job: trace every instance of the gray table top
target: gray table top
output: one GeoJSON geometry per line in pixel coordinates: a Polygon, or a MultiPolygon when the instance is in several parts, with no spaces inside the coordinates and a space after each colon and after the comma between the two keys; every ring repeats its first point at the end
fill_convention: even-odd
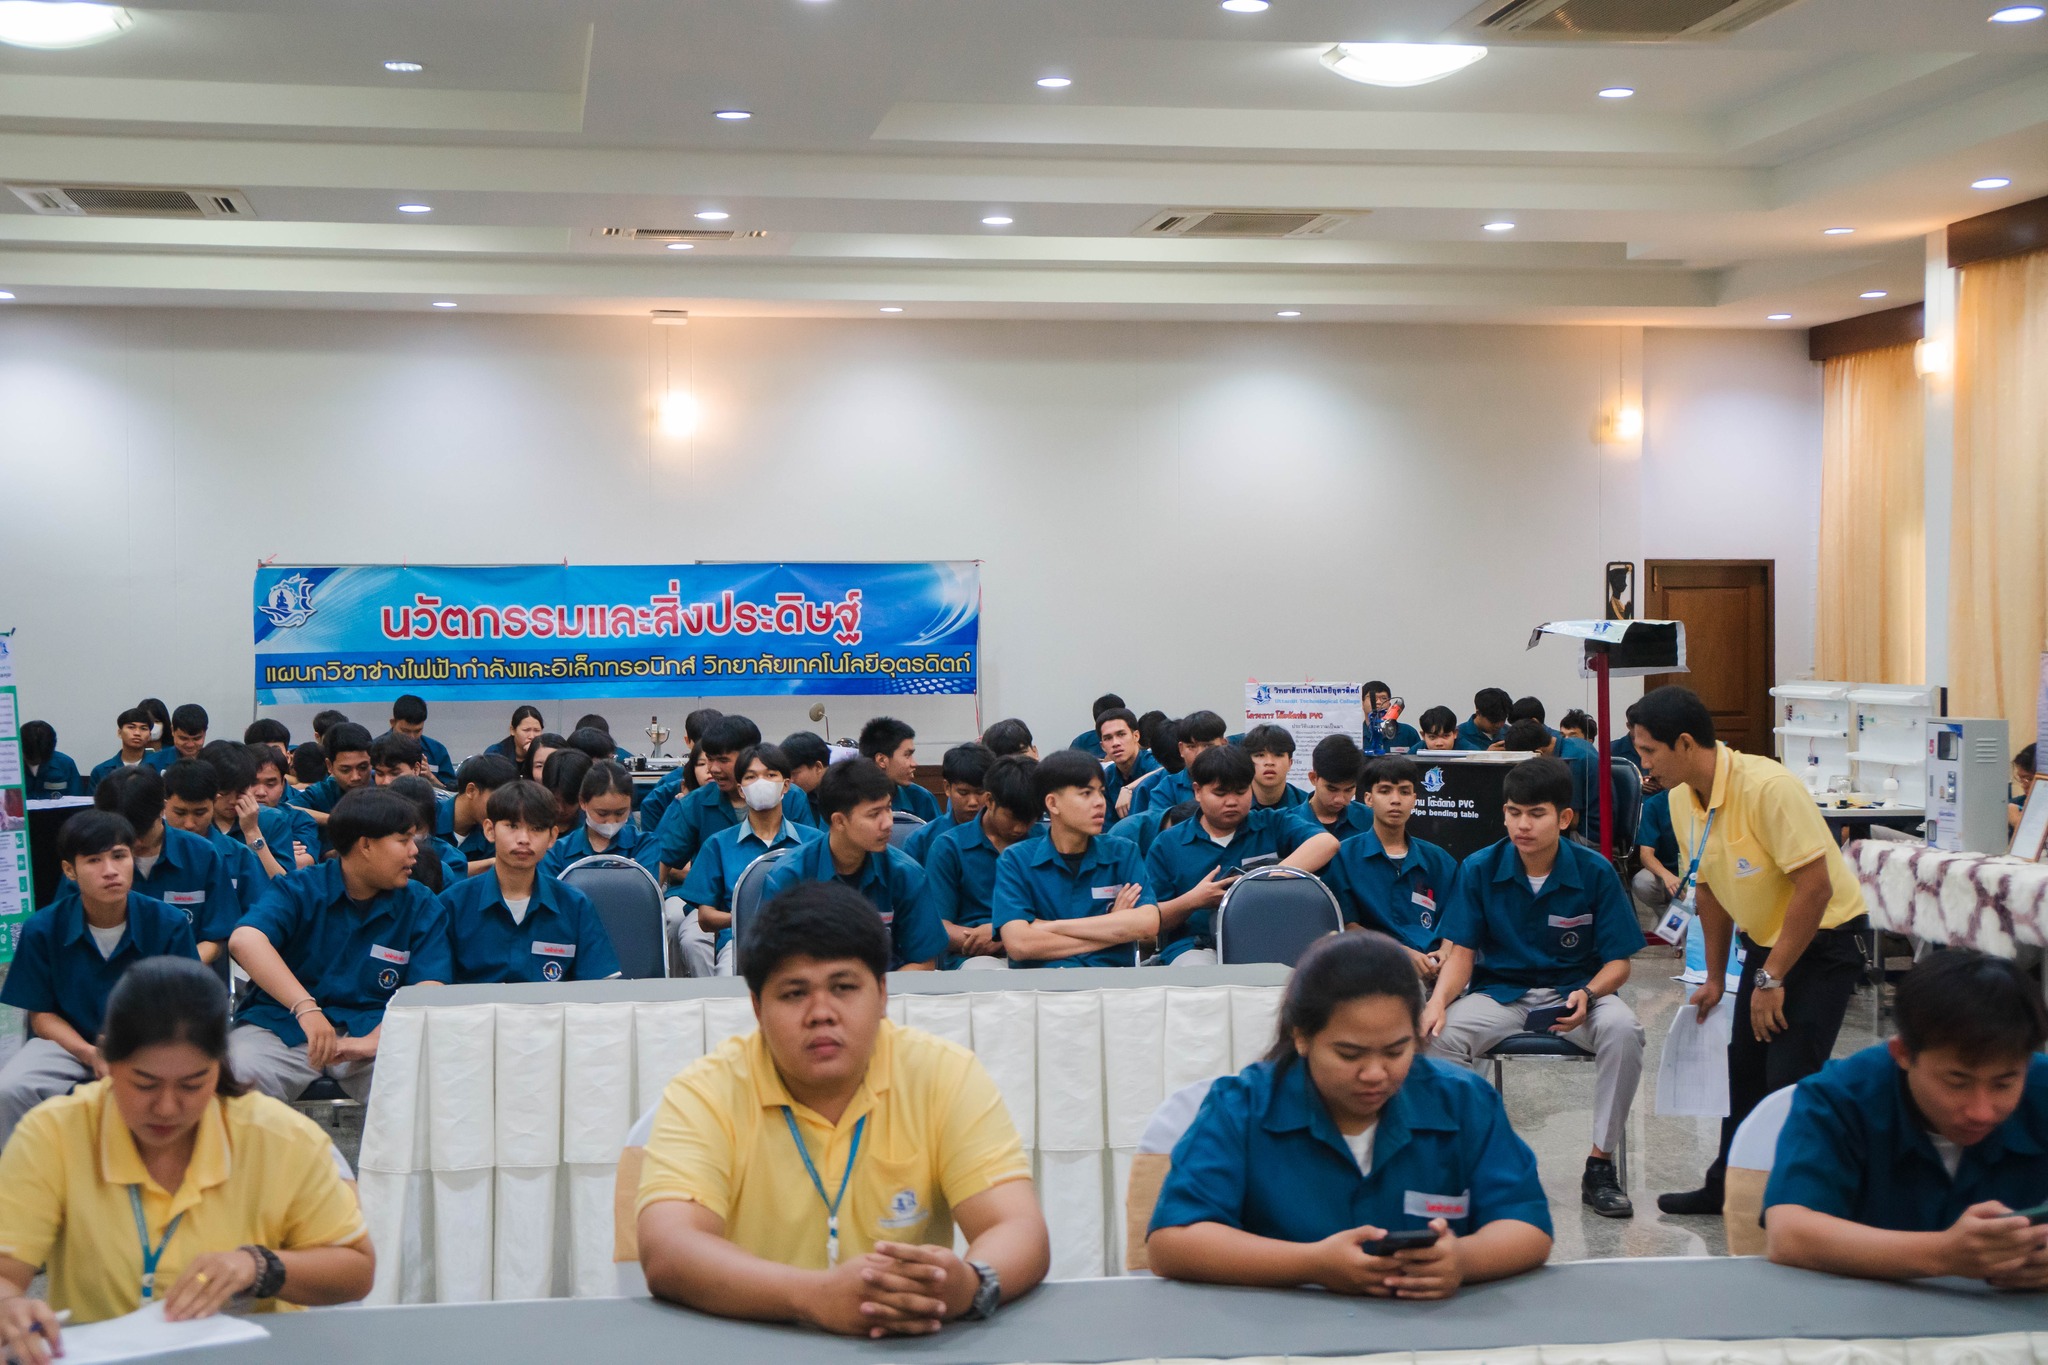
{"type": "Polygon", "coordinates": [[[1527,1345],[1595,1345],[1654,1338],[1704,1339],[1957,1337],[2042,1329],[2048,1322],[2048,1294],[2004,1295],[1957,1281],[1895,1285],[1835,1278],[1771,1265],[1759,1258],[1572,1262],[1497,1284],[1476,1286],[1440,1303],[1404,1303],[1324,1294],[1194,1286],[1144,1278],[1062,1282],[1044,1286],[983,1324],[956,1324],[934,1337],[873,1342],[839,1339],[802,1329],[729,1322],[649,1300],[598,1299],[314,1311],[266,1318],[271,1339],[208,1352],[208,1365],[404,1365],[408,1362],[488,1361],[493,1365],[556,1365],[597,1354],[609,1365],[706,1360],[725,1365],[863,1365],[915,1360],[937,1365],[1001,1365],[1026,1361],[1088,1363],[1154,1358],[1358,1355],[1389,1351],[1482,1350],[1527,1345]]]}

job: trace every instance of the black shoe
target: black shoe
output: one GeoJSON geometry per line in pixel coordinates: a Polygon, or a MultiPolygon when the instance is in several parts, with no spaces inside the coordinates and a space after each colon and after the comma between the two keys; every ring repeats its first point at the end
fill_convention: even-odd
{"type": "Polygon", "coordinates": [[[1657,1200],[1660,1211],[1669,1215],[1720,1215],[1723,1210],[1723,1184],[1710,1183],[1697,1190],[1663,1194],[1657,1200]]]}
{"type": "Polygon", "coordinates": [[[1629,1218],[1633,1216],[1633,1204],[1618,1182],[1616,1167],[1612,1160],[1588,1157],[1582,1181],[1582,1202],[1605,1218],[1629,1218]]]}

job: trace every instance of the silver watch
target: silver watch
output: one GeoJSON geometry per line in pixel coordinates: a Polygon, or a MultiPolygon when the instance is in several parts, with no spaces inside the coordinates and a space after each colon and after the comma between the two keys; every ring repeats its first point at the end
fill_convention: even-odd
{"type": "Polygon", "coordinates": [[[970,1260],[966,1263],[976,1272],[979,1278],[979,1285],[969,1307],[962,1317],[967,1320],[984,1320],[992,1317],[1001,1301],[1001,1289],[998,1274],[994,1267],[985,1262],[970,1260]]]}
{"type": "Polygon", "coordinates": [[[1755,990],[1775,991],[1785,989],[1785,981],[1781,978],[1775,976],[1766,968],[1760,967],[1755,978],[1755,990]]]}

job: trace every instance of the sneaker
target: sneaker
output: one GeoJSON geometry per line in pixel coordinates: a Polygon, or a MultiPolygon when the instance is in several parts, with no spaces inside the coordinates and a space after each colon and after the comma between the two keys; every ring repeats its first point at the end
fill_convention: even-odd
{"type": "Polygon", "coordinates": [[[1668,1215],[1720,1215],[1723,1210],[1723,1186],[1718,1183],[1710,1183],[1697,1190],[1659,1195],[1657,1201],[1660,1211],[1668,1215]]]}
{"type": "Polygon", "coordinates": [[[1619,1185],[1615,1163],[1611,1159],[1588,1158],[1582,1180],[1582,1202],[1605,1218],[1629,1218],[1633,1216],[1633,1203],[1619,1185]]]}

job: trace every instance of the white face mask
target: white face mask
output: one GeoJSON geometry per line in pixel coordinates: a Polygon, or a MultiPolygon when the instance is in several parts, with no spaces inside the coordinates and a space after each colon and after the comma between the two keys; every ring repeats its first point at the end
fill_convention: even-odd
{"type": "Polygon", "coordinates": [[[743,784],[741,789],[744,800],[750,809],[756,811],[766,811],[778,805],[782,798],[782,784],[774,779],[762,778],[743,784]]]}
{"type": "Polygon", "coordinates": [[[161,854],[154,855],[136,855],[133,860],[137,876],[143,878],[148,877],[161,858],[161,854]]]}
{"type": "Polygon", "coordinates": [[[586,828],[591,832],[608,840],[613,838],[621,832],[627,822],[623,821],[611,822],[601,822],[586,820],[586,828]]]}

